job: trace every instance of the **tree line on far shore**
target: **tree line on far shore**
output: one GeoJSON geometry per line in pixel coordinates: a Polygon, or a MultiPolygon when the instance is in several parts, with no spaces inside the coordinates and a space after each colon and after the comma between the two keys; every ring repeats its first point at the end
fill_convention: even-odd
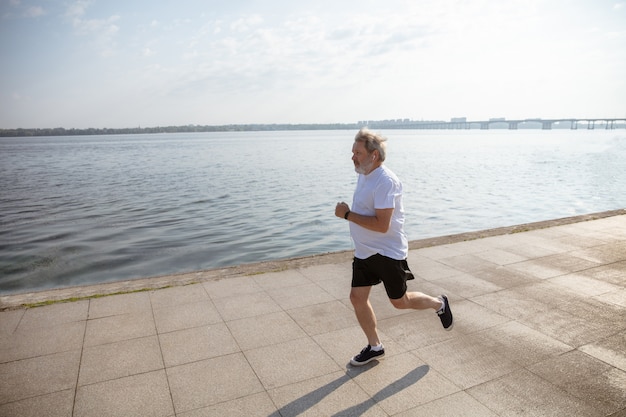
{"type": "Polygon", "coordinates": [[[169,133],[217,132],[240,131],[268,131],[291,130],[331,130],[356,129],[358,125],[353,123],[351,124],[338,124],[250,124],[234,125],[206,126],[192,125],[180,126],[121,128],[93,128],[79,129],[73,128],[69,129],[61,128],[32,128],[0,129],[0,137],[23,137],[46,136],[68,136],[101,135],[144,134],[169,133]]]}

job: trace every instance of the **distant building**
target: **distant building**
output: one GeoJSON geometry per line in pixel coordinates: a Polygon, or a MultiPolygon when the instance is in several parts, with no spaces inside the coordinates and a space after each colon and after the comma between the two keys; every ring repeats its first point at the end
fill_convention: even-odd
{"type": "Polygon", "coordinates": [[[453,117],[455,118],[451,118],[451,123],[465,123],[467,122],[467,118],[465,117],[453,117]]]}

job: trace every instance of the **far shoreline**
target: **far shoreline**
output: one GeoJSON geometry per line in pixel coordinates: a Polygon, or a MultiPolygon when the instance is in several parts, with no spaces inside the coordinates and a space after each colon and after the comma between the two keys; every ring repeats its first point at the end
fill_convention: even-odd
{"type": "MultiPolygon", "coordinates": [[[[152,290],[244,276],[249,276],[326,264],[331,264],[352,261],[353,250],[340,251],[273,261],[266,261],[229,267],[119,281],[61,288],[5,295],[0,295],[0,311],[35,307],[54,303],[69,302],[118,294],[152,290]]],[[[626,209],[613,210],[516,225],[410,241],[408,249],[413,250],[496,236],[511,234],[594,220],[626,214],[626,209]]]]}

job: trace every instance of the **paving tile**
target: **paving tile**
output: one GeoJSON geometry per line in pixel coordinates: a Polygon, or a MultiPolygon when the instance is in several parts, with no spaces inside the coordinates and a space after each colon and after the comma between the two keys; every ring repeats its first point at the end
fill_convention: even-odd
{"type": "MultiPolygon", "coordinates": [[[[353,368],[349,363],[351,358],[362,350],[367,344],[367,340],[361,328],[358,324],[353,327],[313,336],[313,340],[342,368],[353,368]]],[[[391,337],[387,336],[386,333],[378,329],[379,336],[385,348],[385,358],[386,358],[408,351],[399,344],[391,337]]],[[[382,361],[386,360],[383,357],[382,361]]]]}
{"type": "Polygon", "coordinates": [[[314,305],[290,310],[288,312],[289,316],[309,335],[314,335],[326,333],[336,330],[350,327],[358,323],[353,311],[340,301],[333,301],[327,303],[314,305]]]}
{"type": "Polygon", "coordinates": [[[556,226],[555,228],[549,228],[527,232],[532,236],[541,238],[536,243],[537,246],[552,250],[558,253],[564,253],[573,251],[579,248],[578,246],[561,242],[558,240],[569,235],[556,226]]]}
{"type": "Polygon", "coordinates": [[[605,374],[573,382],[572,384],[565,387],[565,391],[588,404],[598,412],[604,415],[613,415],[620,412],[626,411],[626,372],[616,369],[611,369],[605,374]]]}
{"type": "Polygon", "coordinates": [[[163,358],[166,367],[171,367],[239,352],[240,348],[224,323],[217,323],[206,326],[203,326],[162,334],[159,337],[163,358]]]}
{"type": "Polygon", "coordinates": [[[434,369],[413,354],[407,352],[387,358],[379,365],[358,374],[352,379],[389,415],[395,415],[429,402],[452,394],[460,391],[460,389],[434,369]]]}
{"type": "Polygon", "coordinates": [[[414,255],[414,252],[410,252],[407,261],[412,272],[417,276],[429,281],[436,280],[450,276],[459,274],[459,270],[451,266],[446,265],[439,260],[432,260],[427,258],[414,255]]]}
{"type": "Polygon", "coordinates": [[[304,285],[287,287],[283,288],[270,289],[266,292],[285,310],[311,305],[319,304],[332,301],[336,298],[327,292],[321,287],[314,283],[310,283],[304,285]]]}
{"type": "Polygon", "coordinates": [[[569,394],[560,388],[535,375],[524,369],[520,369],[501,378],[489,381],[483,384],[471,388],[466,392],[473,397],[502,417],[517,416],[534,416],[557,417],[565,416],[580,417],[598,416],[602,415],[583,401],[569,394]]]}
{"type": "Polygon", "coordinates": [[[164,333],[221,322],[222,320],[220,315],[212,301],[207,298],[200,302],[185,303],[156,308],[154,310],[154,318],[158,333],[164,333]]]}
{"type": "Polygon", "coordinates": [[[626,371],[626,330],[602,340],[598,340],[580,347],[580,350],[617,368],[623,371],[626,371]]]}
{"type": "Polygon", "coordinates": [[[433,260],[437,260],[450,257],[459,256],[463,254],[463,252],[455,249],[449,245],[440,245],[426,248],[422,248],[417,250],[409,251],[409,259],[419,264],[422,258],[428,258],[433,260]]]}
{"type": "Polygon", "coordinates": [[[23,359],[32,358],[59,352],[80,349],[84,338],[86,321],[65,323],[52,327],[19,329],[9,336],[0,338],[0,363],[23,359]]]}
{"type": "Polygon", "coordinates": [[[269,295],[264,292],[249,294],[244,294],[233,296],[220,298],[213,300],[214,304],[224,321],[228,321],[281,311],[282,309],[278,303],[272,299],[269,295]]]}
{"type": "Polygon", "coordinates": [[[379,416],[383,417],[388,415],[359,387],[345,371],[340,371],[330,374],[282,387],[269,391],[272,400],[279,408],[278,412],[283,416],[313,415],[322,416],[379,416]]]}
{"type": "Polygon", "coordinates": [[[422,311],[414,311],[407,316],[403,316],[381,320],[378,323],[378,328],[391,338],[405,350],[411,350],[426,346],[432,345],[455,337],[455,333],[451,331],[445,331],[442,326],[439,318],[432,309],[422,311]]]}
{"type": "Polygon", "coordinates": [[[474,254],[477,257],[493,263],[497,265],[502,266],[509,264],[520,262],[528,260],[528,257],[513,253],[503,249],[494,249],[474,254]]]}
{"type": "Polygon", "coordinates": [[[490,348],[490,343],[486,342],[483,338],[472,335],[464,335],[435,345],[428,346],[415,350],[416,354],[421,358],[432,368],[461,388],[466,389],[501,377],[519,369],[519,365],[501,354],[490,348]]]}
{"type": "Polygon", "coordinates": [[[541,361],[547,358],[559,355],[572,350],[572,347],[546,335],[514,321],[511,321],[506,323],[493,327],[476,334],[478,336],[492,343],[492,349],[521,366],[527,366],[541,361]]]}
{"type": "Polygon", "coordinates": [[[166,369],[174,406],[177,414],[248,396],[257,393],[264,392],[261,384],[242,353],[233,354],[191,363],[166,369]]]}
{"type": "Polygon", "coordinates": [[[236,277],[221,279],[217,279],[206,282],[202,284],[210,298],[214,300],[220,298],[231,297],[235,295],[240,295],[253,294],[262,291],[262,287],[257,283],[254,280],[252,276],[245,276],[241,277],[236,277]]]}
{"type": "Polygon", "coordinates": [[[103,417],[112,416],[137,417],[142,416],[167,417],[175,415],[168,387],[168,382],[164,370],[151,372],[79,387],[76,394],[76,402],[73,417],[87,417],[96,416],[103,417]]]}
{"type": "Polygon", "coordinates": [[[592,236],[592,234],[587,232],[583,232],[584,238],[581,238],[581,233],[574,231],[574,233],[570,235],[555,239],[556,241],[578,249],[583,249],[600,246],[615,241],[607,235],[596,235],[597,237],[592,236]]]}
{"type": "Polygon", "coordinates": [[[485,406],[464,392],[458,392],[444,397],[395,415],[394,417],[404,417],[427,416],[448,417],[470,416],[491,417],[499,417],[485,406]]]}
{"type": "Polygon", "coordinates": [[[508,267],[541,279],[553,278],[562,275],[580,271],[598,266],[598,263],[593,262],[567,254],[562,253],[541,258],[531,259],[531,260],[508,265],[508,267]]]}
{"type": "Polygon", "coordinates": [[[602,263],[602,264],[618,262],[626,260],[626,241],[619,241],[576,251],[571,254],[576,256],[598,264],[602,263]]]}
{"type": "Polygon", "coordinates": [[[549,279],[552,282],[568,288],[580,294],[587,296],[597,296],[606,293],[617,291],[621,287],[577,274],[569,274],[549,279]]]}
{"type": "Polygon", "coordinates": [[[608,334],[613,334],[622,330],[626,329],[626,309],[614,304],[609,298],[607,293],[601,296],[595,297],[586,297],[576,300],[571,299],[558,304],[559,309],[591,322],[599,329],[605,329],[608,334]]]}
{"type": "Polygon", "coordinates": [[[46,417],[72,417],[72,413],[74,402],[74,393],[74,388],[34,397],[2,405],[0,405],[0,416],[13,417],[41,417],[44,409],[46,417]]]}
{"type": "Polygon", "coordinates": [[[317,285],[318,285],[335,299],[345,299],[348,295],[350,291],[351,283],[351,279],[350,275],[346,275],[338,278],[323,280],[315,281],[317,285]]]}
{"type": "Polygon", "coordinates": [[[85,346],[91,346],[115,342],[134,338],[150,336],[156,334],[156,329],[153,317],[152,312],[147,313],[130,313],[100,318],[87,321],[87,325],[84,343],[85,346]]]}
{"type": "Polygon", "coordinates": [[[145,313],[151,311],[151,307],[149,293],[144,291],[125,294],[120,294],[96,298],[89,300],[89,319],[99,318],[130,313],[145,313]]]}
{"type": "Polygon", "coordinates": [[[266,392],[262,392],[215,405],[177,414],[178,417],[201,417],[214,416],[243,417],[259,416],[268,417],[280,417],[274,404],[266,392]]]}
{"type": "Polygon", "coordinates": [[[493,268],[499,264],[481,258],[476,254],[467,254],[448,258],[441,259],[438,261],[459,271],[470,273],[479,271],[483,269],[493,268]]]}
{"type": "Polygon", "coordinates": [[[23,317],[20,322],[18,330],[22,330],[34,328],[59,326],[61,324],[87,320],[89,304],[89,300],[80,300],[82,301],[61,303],[26,309],[23,317]]]}
{"type": "Polygon", "coordinates": [[[605,282],[623,287],[626,286],[626,261],[611,263],[613,264],[604,265],[578,272],[579,274],[593,278],[605,282]]]}
{"type": "Polygon", "coordinates": [[[519,319],[531,315],[548,311],[552,308],[547,304],[548,300],[544,303],[536,300],[530,299],[523,292],[526,287],[514,287],[516,288],[499,291],[500,292],[481,295],[471,298],[472,301],[503,316],[513,319],[519,319]]]}
{"type": "Polygon", "coordinates": [[[513,233],[511,234],[505,234],[492,236],[479,239],[479,240],[483,245],[493,249],[505,249],[511,246],[519,245],[519,237],[524,235],[520,233],[513,233]]]}
{"type": "Polygon", "coordinates": [[[228,322],[227,325],[238,344],[243,351],[271,345],[295,339],[303,338],[307,336],[300,326],[286,313],[281,311],[279,312],[232,321],[228,322]]]}
{"type": "Polygon", "coordinates": [[[571,302],[580,302],[580,294],[571,288],[560,285],[550,279],[535,282],[529,285],[520,286],[515,288],[516,293],[530,302],[539,303],[546,305],[551,309],[556,308],[571,302]]]}
{"type": "Polygon", "coordinates": [[[449,288],[454,288],[454,292],[458,295],[465,298],[469,298],[484,294],[496,292],[503,289],[503,288],[488,281],[479,278],[481,272],[476,272],[472,274],[467,273],[451,276],[437,280],[437,284],[449,288]]]}
{"type": "Polygon", "coordinates": [[[520,318],[520,322],[538,331],[554,338],[572,347],[577,348],[596,340],[603,339],[613,334],[616,330],[608,326],[603,326],[593,322],[586,318],[581,318],[562,310],[554,308],[548,311],[530,314],[520,318]]]}
{"type": "Polygon", "coordinates": [[[623,309],[626,308],[626,289],[622,288],[613,292],[604,294],[595,298],[600,299],[606,302],[610,302],[623,309]]]}
{"type": "Polygon", "coordinates": [[[473,254],[486,251],[492,249],[492,247],[490,244],[486,243],[484,239],[475,239],[471,240],[467,240],[460,242],[452,243],[448,245],[450,249],[462,255],[473,254]]]}
{"type": "Polygon", "coordinates": [[[531,259],[539,258],[557,254],[562,252],[557,250],[540,246],[534,243],[535,239],[526,239],[522,234],[518,234],[514,243],[503,248],[505,248],[508,252],[531,259]]]}
{"type": "Polygon", "coordinates": [[[540,280],[539,279],[519,271],[503,266],[499,266],[491,268],[486,268],[472,274],[476,277],[493,284],[500,288],[505,289],[529,284],[540,280]]]}
{"type": "Polygon", "coordinates": [[[577,381],[604,374],[613,368],[610,365],[579,350],[572,350],[561,355],[548,358],[542,361],[527,367],[527,369],[542,378],[553,384],[561,387],[565,387],[577,381]]]}
{"type": "Polygon", "coordinates": [[[89,347],[85,347],[82,356],[80,374],[78,382],[79,386],[120,378],[136,374],[144,373],[164,368],[159,342],[156,336],[139,338],[89,347]]]}
{"type": "Polygon", "coordinates": [[[149,292],[151,304],[153,309],[158,309],[170,306],[195,303],[209,300],[209,295],[203,286],[199,284],[190,284],[192,285],[178,286],[149,292]]]}
{"type": "Polygon", "coordinates": [[[311,281],[297,269],[293,269],[280,272],[268,273],[253,276],[253,280],[265,290],[283,288],[306,285],[310,283],[311,281]]]}
{"type": "Polygon", "coordinates": [[[541,265],[560,271],[561,275],[576,272],[596,267],[601,263],[582,258],[574,255],[571,253],[560,253],[562,254],[553,255],[537,259],[535,262],[541,265]]]}
{"type": "Polygon", "coordinates": [[[532,372],[588,404],[597,410],[601,410],[602,415],[608,415],[626,408],[626,372],[616,369],[604,362],[580,351],[572,351],[563,355],[549,359],[527,368],[532,372]]]}
{"type": "Polygon", "coordinates": [[[78,377],[81,350],[76,350],[0,364],[0,404],[24,399],[74,388],[78,377]]]}
{"type": "Polygon", "coordinates": [[[342,262],[335,264],[327,264],[315,265],[298,269],[299,272],[308,279],[313,282],[319,283],[321,281],[326,281],[331,280],[336,281],[340,281],[345,278],[349,284],[352,274],[352,262],[342,262]]]}
{"type": "Polygon", "coordinates": [[[18,310],[14,310],[0,311],[0,340],[5,337],[7,337],[13,333],[16,329],[23,316],[27,310],[25,309],[20,309],[18,310]]]}
{"type": "Polygon", "coordinates": [[[302,338],[281,343],[274,345],[246,351],[245,355],[254,371],[266,389],[272,389],[334,372],[341,369],[322,349],[307,338],[302,338]]]}
{"type": "MultiPolygon", "coordinates": [[[[468,334],[491,328],[498,325],[511,321],[511,318],[505,316],[497,313],[490,309],[469,300],[461,300],[457,301],[450,301],[452,310],[454,315],[454,326],[451,335],[462,334],[468,334]]],[[[441,332],[441,324],[435,331],[441,332]]]]}

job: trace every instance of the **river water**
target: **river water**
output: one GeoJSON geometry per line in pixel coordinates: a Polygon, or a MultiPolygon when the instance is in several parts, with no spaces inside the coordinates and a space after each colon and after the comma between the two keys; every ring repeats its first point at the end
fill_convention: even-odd
{"type": "MultiPolygon", "coordinates": [[[[336,201],[350,202],[356,179],[350,157],[354,131],[283,131],[64,137],[0,138],[0,294],[6,294],[167,274],[352,249],[347,222],[333,216],[336,201]]],[[[402,180],[405,190],[406,230],[411,240],[616,209],[626,207],[626,130],[474,130],[460,131],[390,130],[381,132],[389,138],[387,164],[402,180]]]]}

